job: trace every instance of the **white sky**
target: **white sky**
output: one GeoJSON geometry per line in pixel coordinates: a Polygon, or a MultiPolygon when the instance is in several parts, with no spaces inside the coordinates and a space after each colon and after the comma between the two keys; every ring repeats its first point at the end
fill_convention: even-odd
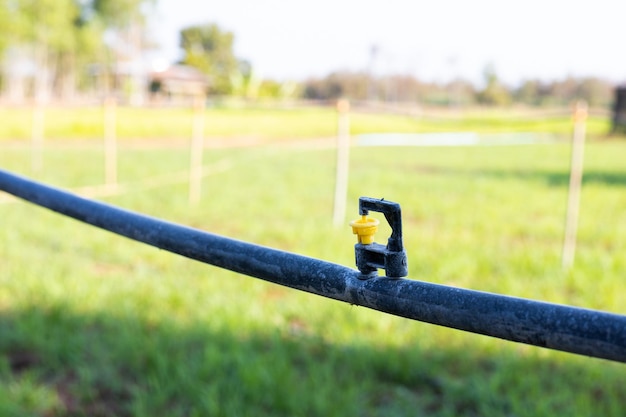
{"type": "Polygon", "coordinates": [[[458,76],[479,82],[486,64],[492,63],[501,79],[513,85],[521,79],[536,78],[551,80],[568,76],[599,76],[615,82],[626,82],[626,0],[527,0],[523,1],[487,0],[282,0],[159,0],[154,32],[162,48],[162,57],[172,62],[181,56],[178,46],[180,28],[194,24],[213,23],[235,34],[235,53],[239,58],[249,60],[258,76],[280,80],[301,79],[311,76],[323,76],[335,70],[365,71],[372,65],[371,50],[374,44],[378,50],[372,70],[378,74],[394,72],[408,73],[425,80],[444,81],[458,76]]]}

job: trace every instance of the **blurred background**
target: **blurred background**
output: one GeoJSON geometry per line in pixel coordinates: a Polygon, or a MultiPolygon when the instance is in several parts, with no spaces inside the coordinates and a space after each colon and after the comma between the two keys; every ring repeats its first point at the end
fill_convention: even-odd
{"type": "Polygon", "coordinates": [[[342,96],[353,100],[447,106],[492,105],[562,106],[582,97],[592,106],[610,106],[613,86],[626,82],[626,59],[618,53],[620,45],[620,20],[624,7],[609,1],[600,1],[591,8],[565,1],[546,2],[534,1],[506,6],[494,1],[463,2],[450,0],[434,3],[393,0],[383,7],[375,1],[315,2],[257,2],[242,0],[198,4],[188,0],[69,0],[42,2],[2,0],[1,69],[2,103],[18,104],[33,98],[58,102],[78,102],[113,94],[128,104],[143,105],[165,97],[171,102],[197,89],[212,95],[251,99],[268,98],[322,100],[342,96]]]}
{"type": "MultiPolygon", "coordinates": [[[[87,197],[209,232],[353,267],[355,239],[347,223],[357,217],[360,195],[401,203],[410,279],[626,314],[626,61],[623,24],[626,6],[614,1],[497,1],[321,0],[313,1],[71,0],[0,0],[0,167],[87,197]]],[[[0,416],[547,416],[623,416],[626,409],[626,369],[623,364],[523,345],[408,320],[286,288],[212,267],[104,232],[0,193],[0,416]]],[[[375,241],[384,243],[391,230],[380,215],[381,227],[375,241]]]]}

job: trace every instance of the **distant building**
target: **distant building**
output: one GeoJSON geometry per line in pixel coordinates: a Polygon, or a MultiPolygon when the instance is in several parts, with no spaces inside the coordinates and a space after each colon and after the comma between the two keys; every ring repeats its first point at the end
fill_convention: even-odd
{"type": "Polygon", "coordinates": [[[613,108],[612,129],[612,133],[617,133],[619,132],[626,133],[626,85],[622,85],[615,88],[615,96],[613,108]]]}
{"type": "Polygon", "coordinates": [[[151,95],[151,101],[154,103],[162,102],[169,104],[187,104],[199,97],[206,97],[209,81],[206,75],[194,67],[183,65],[173,65],[162,71],[154,71],[149,74],[149,91],[151,95]]]}

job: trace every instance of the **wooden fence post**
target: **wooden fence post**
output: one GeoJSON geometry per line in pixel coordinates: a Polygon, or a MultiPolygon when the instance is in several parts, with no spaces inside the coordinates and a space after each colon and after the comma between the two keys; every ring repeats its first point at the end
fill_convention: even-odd
{"type": "Polygon", "coordinates": [[[203,96],[197,96],[194,100],[193,106],[192,127],[190,154],[189,185],[189,200],[190,204],[195,204],[199,202],[201,197],[201,189],[203,173],[202,169],[204,145],[204,113],[205,105],[203,96]]]}
{"type": "Polygon", "coordinates": [[[333,219],[334,226],[340,226],[345,220],[348,181],[349,165],[350,131],[350,124],[349,115],[350,105],[348,100],[344,99],[340,99],[337,103],[338,124],[337,125],[337,155],[336,174],[333,219]]]}
{"type": "Polygon", "coordinates": [[[45,109],[41,99],[36,97],[33,106],[31,133],[31,169],[35,174],[43,170],[43,153],[44,139],[45,117],[45,109]]]}
{"type": "Polygon", "coordinates": [[[562,255],[562,268],[569,269],[573,266],[575,255],[579,212],[583,170],[584,143],[585,141],[587,112],[587,103],[581,100],[576,103],[573,117],[574,123],[574,130],[572,140],[572,145],[568,199],[562,255]]]}
{"type": "Polygon", "coordinates": [[[104,163],[105,179],[105,185],[106,187],[114,190],[117,186],[117,146],[116,123],[116,100],[112,97],[107,97],[104,101],[104,147],[105,159],[104,163]]]}

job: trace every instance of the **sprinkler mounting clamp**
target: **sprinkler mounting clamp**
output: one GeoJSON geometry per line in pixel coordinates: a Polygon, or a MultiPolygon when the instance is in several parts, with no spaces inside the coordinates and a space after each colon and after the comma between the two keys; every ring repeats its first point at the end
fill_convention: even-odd
{"type": "Polygon", "coordinates": [[[358,242],[355,246],[355,255],[357,267],[362,274],[362,279],[377,277],[377,269],[384,269],[387,277],[392,278],[400,278],[408,275],[407,256],[403,247],[402,238],[401,208],[400,204],[382,199],[376,199],[368,197],[359,197],[359,211],[362,217],[349,223],[358,238],[358,242]],[[383,213],[392,230],[386,246],[373,242],[379,221],[367,216],[370,210],[383,213]]]}

